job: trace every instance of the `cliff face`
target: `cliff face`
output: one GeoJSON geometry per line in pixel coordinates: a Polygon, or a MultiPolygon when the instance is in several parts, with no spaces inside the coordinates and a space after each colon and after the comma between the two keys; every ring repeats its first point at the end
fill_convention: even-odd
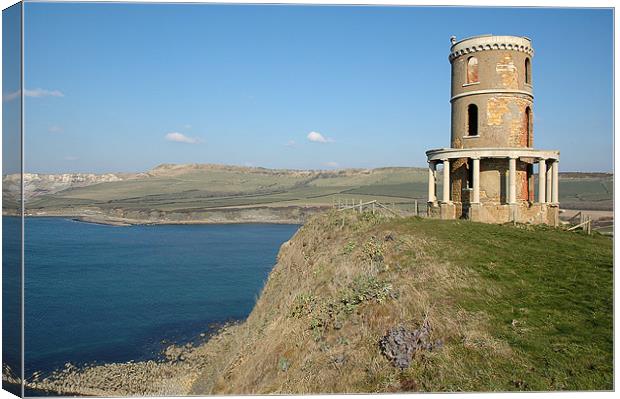
{"type": "MultiPolygon", "coordinates": [[[[24,183],[24,192],[26,200],[42,195],[55,193],[69,188],[82,187],[100,183],[122,181],[137,176],[136,174],[116,174],[112,173],[104,174],[80,173],[62,174],[48,174],[24,173],[23,177],[24,183]]],[[[14,195],[18,195],[20,187],[20,174],[11,174],[3,176],[3,191],[14,195]]]]}
{"type": "Polygon", "coordinates": [[[424,389],[411,374],[402,371],[388,354],[400,356],[406,366],[428,357],[442,356],[439,348],[448,340],[474,339],[476,333],[482,344],[491,345],[491,337],[484,336],[484,320],[467,321],[465,314],[458,319],[442,304],[449,301],[448,292],[462,288],[469,284],[473,276],[459,267],[439,262],[434,257],[433,240],[414,231],[407,231],[397,220],[378,215],[331,212],[317,217],[302,227],[292,240],[282,246],[278,260],[250,317],[228,337],[219,358],[213,362],[219,367],[207,370],[195,380],[191,393],[200,394],[316,393],[391,392],[424,389]],[[413,342],[409,347],[381,349],[380,341],[385,337],[389,341],[390,332],[400,330],[405,334],[419,334],[421,346],[413,342]]]}

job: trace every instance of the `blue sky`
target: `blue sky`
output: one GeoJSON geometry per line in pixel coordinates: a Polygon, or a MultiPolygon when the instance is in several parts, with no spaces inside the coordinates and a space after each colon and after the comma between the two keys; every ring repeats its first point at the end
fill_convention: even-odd
{"type": "Polygon", "coordinates": [[[611,171],[613,166],[613,66],[612,11],[608,9],[282,6],[25,3],[26,172],[83,172],[142,171],[163,163],[219,163],[284,168],[311,168],[403,166],[426,166],[425,150],[450,146],[450,66],[448,58],[451,34],[461,38],[485,33],[523,35],[532,38],[536,54],[533,61],[535,148],[561,150],[561,171],[611,171]]]}
{"type": "Polygon", "coordinates": [[[21,4],[16,4],[3,10],[2,21],[2,56],[3,60],[2,77],[3,96],[2,135],[2,165],[3,173],[18,173],[21,168],[20,155],[21,151],[20,132],[21,115],[19,98],[15,94],[19,94],[21,75],[20,61],[21,47],[20,37],[21,27],[21,4]]]}

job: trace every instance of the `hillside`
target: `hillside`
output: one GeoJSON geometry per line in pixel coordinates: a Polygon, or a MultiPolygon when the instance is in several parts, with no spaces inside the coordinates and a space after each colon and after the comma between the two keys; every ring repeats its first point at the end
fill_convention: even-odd
{"type": "Polygon", "coordinates": [[[612,389],[612,240],[602,237],[588,237],[559,230],[411,219],[382,222],[368,213],[359,220],[350,214],[343,225],[336,215],[326,216],[304,227],[281,252],[278,263],[248,321],[242,325],[224,354],[225,372],[215,374],[205,373],[194,384],[193,393],[272,393],[430,391],[566,390],[612,389]],[[408,331],[420,330],[427,321],[431,328],[429,343],[443,341],[443,346],[435,350],[419,350],[410,366],[400,372],[380,353],[379,340],[391,329],[401,325],[408,331]]]}
{"type": "MultiPolygon", "coordinates": [[[[174,165],[164,164],[144,173],[124,174],[75,174],[55,175],[25,174],[26,214],[34,216],[62,216],[79,217],[94,222],[125,224],[148,223],[193,223],[274,222],[301,223],[311,215],[330,207],[336,202],[376,200],[392,204],[399,209],[412,211],[417,200],[423,212],[427,197],[427,169],[396,167],[372,169],[348,169],[332,171],[272,169],[205,164],[174,165]]],[[[613,210],[613,175],[607,174],[561,173],[560,178],[560,201],[564,209],[613,210]]],[[[10,213],[15,207],[19,192],[18,178],[15,174],[3,177],[4,213],[10,213]]]]}
{"type": "MultiPolygon", "coordinates": [[[[370,198],[411,208],[416,198],[423,198],[426,194],[426,170],[418,168],[382,168],[369,170],[351,169],[332,171],[310,170],[283,170],[204,164],[180,165],[163,164],[145,173],[119,176],[118,180],[68,186],[61,190],[52,190],[48,179],[28,179],[26,202],[26,214],[36,216],[69,216],[83,217],[92,221],[128,223],[259,222],[283,222],[294,223],[303,222],[308,216],[333,205],[337,201],[349,201],[370,198]]],[[[7,176],[3,193],[6,203],[10,204],[16,193],[7,182],[7,176]]]]}
{"type": "Polygon", "coordinates": [[[62,387],[65,391],[113,395],[136,394],[217,394],[435,391],[578,390],[609,390],[613,388],[612,284],[613,280],[613,240],[597,234],[591,236],[544,227],[497,225],[415,218],[398,219],[369,214],[331,212],[309,220],[280,250],[278,260],[253,311],[244,323],[229,327],[202,346],[175,352],[169,347],[165,362],[99,366],[84,370],[73,369],[39,387],[62,387]]]}

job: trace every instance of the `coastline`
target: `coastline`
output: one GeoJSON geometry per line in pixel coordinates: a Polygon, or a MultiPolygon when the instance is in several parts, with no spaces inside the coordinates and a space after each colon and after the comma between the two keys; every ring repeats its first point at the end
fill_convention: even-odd
{"type": "MultiPolygon", "coordinates": [[[[141,225],[192,225],[215,224],[294,224],[301,225],[310,217],[331,208],[331,206],[321,205],[303,207],[295,206],[277,207],[259,206],[236,208],[217,208],[184,212],[179,212],[116,210],[113,215],[99,210],[88,210],[73,212],[58,211],[28,212],[23,216],[27,218],[34,217],[57,217],[70,219],[79,222],[121,227],[141,225]]],[[[3,216],[20,217],[16,212],[8,212],[4,209],[3,216]]]]}
{"type": "Polygon", "coordinates": [[[240,320],[219,325],[210,332],[200,334],[203,342],[196,344],[191,341],[185,344],[172,344],[161,351],[156,358],[139,361],[130,361],[87,365],[80,367],[67,363],[63,369],[54,370],[44,377],[39,373],[35,373],[25,383],[26,390],[39,392],[44,396],[50,395],[69,396],[152,396],[159,395],[174,396],[187,395],[191,388],[195,379],[215,355],[223,340],[230,336],[244,321],[240,320]]]}
{"type": "Polygon", "coordinates": [[[219,221],[202,220],[190,221],[168,221],[166,220],[156,221],[121,219],[123,220],[113,218],[107,219],[99,219],[86,216],[78,216],[74,217],[70,216],[42,216],[44,215],[33,216],[29,216],[26,217],[55,217],[68,218],[76,222],[102,225],[123,227],[132,226],[145,226],[168,225],[218,225],[241,224],[296,224],[298,225],[303,223],[297,221],[283,220],[250,220],[228,221],[223,222],[219,221]]]}
{"type": "MultiPolygon", "coordinates": [[[[218,350],[220,341],[246,319],[216,324],[209,324],[203,329],[195,331],[195,335],[188,341],[173,341],[161,346],[161,350],[151,356],[121,362],[73,364],[67,363],[64,368],[59,368],[52,371],[36,371],[30,375],[26,375],[25,389],[30,392],[30,396],[114,396],[163,395],[169,396],[187,395],[200,371],[204,372],[207,367],[210,357],[209,353],[218,350]]],[[[221,223],[198,221],[172,222],[155,222],[124,224],[116,218],[106,219],[104,224],[97,218],[80,217],[65,215],[38,215],[25,215],[25,218],[56,218],[94,224],[121,226],[146,225],[233,224],[248,224],[252,222],[240,221],[221,223]]],[[[7,376],[5,372],[2,379],[7,383],[7,376]]],[[[269,224],[299,224],[278,222],[269,224]]],[[[266,224],[262,220],[254,223],[266,224]]],[[[18,218],[18,215],[4,215],[18,218]]]]}
{"type": "MultiPolygon", "coordinates": [[[[235,224],[290,224],[303,225],[309,217],[332,208],[327,205],[317,205],[304,207],[294,206],[280,207],[256,206],[239,208],[219,208],[203,210],[180,214],[176,212],[169,213],[156,211],[145,212],[152,216],[156,212],[156,217],[147,218],[124,217],[125,210],[117,210],[122,216],[115,216],[100,211],[70,212],[48,212],[28,213],[23,216],[27,218],[59,218],[70,219],[77,222],[118,227],[159,225],[212,225],[235,224]]],[[[613,210],[597,210],[562,208],[563,218],[568,218],[579,212],[590,215],[593,220],[605,220],[613,218],[613,210]]],[[[9,211],[5,207],[2,216],[17,217],[21,216],[16,212],[9,211]]]]}

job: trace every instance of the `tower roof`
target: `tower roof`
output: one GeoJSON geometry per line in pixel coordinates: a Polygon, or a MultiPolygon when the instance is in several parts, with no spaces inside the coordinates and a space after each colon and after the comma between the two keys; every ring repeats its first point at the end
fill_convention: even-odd
{"type": "Polygon", "coordinates": [[[462,55],[480,51],[501,50],[507,50],[520,51],[532,56],[534,55],[531,41],[532,40],[526,37],[514,36],[496,36],[488,34],[490,35],[482,35],[466,38],[459,41],[454,40],[450,50],[449,60],[451,61],[462,55]]]}

